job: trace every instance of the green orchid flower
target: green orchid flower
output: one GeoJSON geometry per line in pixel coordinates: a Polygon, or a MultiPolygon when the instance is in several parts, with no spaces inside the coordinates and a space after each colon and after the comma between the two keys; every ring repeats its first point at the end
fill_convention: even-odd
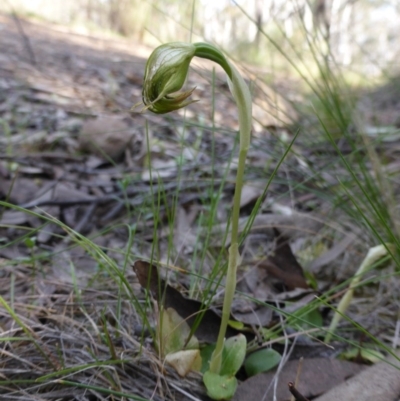
{"type": "Polygon", "coordinates": [[[195,47],[191,44],[176,42],[162,45],[155,49],[148,60],[146,65],[142,98],[144,105],[151,111],[158,114],[162,114],[182,108],[196,101],[186,99],[192,94],[194,89],[180,93],[176,93],[181,89],[185,82],[187,76],[190,63],[195,54],[195,47]]]}

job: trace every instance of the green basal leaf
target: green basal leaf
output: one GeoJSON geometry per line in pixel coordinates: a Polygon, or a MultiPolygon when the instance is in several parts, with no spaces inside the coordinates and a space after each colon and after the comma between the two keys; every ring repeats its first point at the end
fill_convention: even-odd
{"type": "Polygon", "coordinates": [[[354,347],[346,351],[339,356],[343,359],[350,360],[355,360],[360,358],[364,360],[372,363],[376,363],[383,360],[384,359],[384,355],[380,352],[376,350],[368,348],[363,348],[361,349],[354,347]]]}
{"type": "Polygon", "coordinates": [[[211,358],[216,346],[215,342],[214,344],[209,344],[201,348],[200,351],[201,356],[202,360],[201,372],[204,373],[208,370],[209,370],[209,366],[211,358]]]}
{"type": "Polygon", "coordinates": [[[317,290],[318,288],[318,282],[315,276],[312,272],[305,270],[304,273],[306,280],[309,285],[312,289],[317,290]]]}
{"type": "Polygon", "coordinates": [[[239,335],[229,338],[225,341],[222,356],[222,363],[220,371],[220,375],[234,376],[242,365],[246,354],[246,349],[247,343],[246,338],[243,334],[239,334],[239,335]]]}
{"type": "Polygon", "coordinates": [[[268,348],[264,348],[250,354],[245,360],[244,365],[246,373],[249,377],[253,376],[259,373],[265,372],[277,366],[281,359],[281,355],[276,351],[272,349],[268,348]]]}
{"type": "MultiPolygon", "coordinates": [[[[242,334],[230,338],[225,341],[222,356],[222,363],[220,372],[220,375],[226,375],[231,376],[235,375],[242,365],[245,357],[247,344],[246,341],[246,337],[242,334]]],[[[209,344],[201,349],[202,365],[201,371],[204,372],[209,369],[209,363],[211,359],[216,346],[216,344],[209,344]]]]}
{"type": "Polygon", "coordinates": [[[245,329],[245,327],[244,323],[233,320],[229,320],[228,325],[233,328],[237,330],[241,330],[245,329]]]}
{"type": "Polygon", "coordinates": [[[237,381],[236,377],[232,376],[224,375],[220,375],[207,371],[203,376],[203,381],[206,387],[208,396],[215,400],[228,400],[232,398],[236,390],[237,386],[237,381]]]}
{"type": "Polygon", "coordinates": [[[321,314],[318,309],[313,309],[308,312],[304,312],[304,310],[300,309],[298,311],[294,312],[291,316],[292,319],[290,324],[294,326],[299,327],[303,329],[308,329],[318,327],[323,327],[323,319],[321,314]]]}
{"type": "Polygon", "coordinates": [[[318,309],[314,309],[308,313],[303,316],[302,315],[302,319],[306,321],[305,325],[309,327],[306,328],[322,327],[323,325],[323,319],[321,314],[318,309]]]}

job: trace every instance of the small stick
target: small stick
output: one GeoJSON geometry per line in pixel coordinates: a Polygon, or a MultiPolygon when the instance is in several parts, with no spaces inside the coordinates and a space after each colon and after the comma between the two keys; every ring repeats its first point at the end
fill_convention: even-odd
{"type": "Polygon", "coordinates": [[[294,397],[295,399],[295,401],[311,401],[305,397],[296,389],[295,385],[291,382],[289,382],[288,385],[289,390],[294,397]]]}
{"type": "MultiPolygon", "coordinates": [[[[294,387],[297,387],[299,382],[301,372],[304,358],[302,356],[299,360],[298,366],[297,369],[296,377],[294,385],[294,387]]],[[[295,401],[295,398],[293,394],[292,393],[291,400],[289,401],[295,401]]]]}

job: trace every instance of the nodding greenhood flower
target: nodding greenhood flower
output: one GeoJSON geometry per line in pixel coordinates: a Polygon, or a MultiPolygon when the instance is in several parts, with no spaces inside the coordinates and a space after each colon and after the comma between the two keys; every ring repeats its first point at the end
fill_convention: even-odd
{"type": "Polygon", "coordinates": [[[146,109],[158,114],[162,114],[182,108],[196,101],[197,100],[187,100],[195,88],[188,91],[178,92],[184,85],[188,72],[191,60],[195,56],[211,60],[219,64],[226,72],[233,85],[232,92],[238,102],[251,104],[250,96],[241,99],[237,99],[243,88],[238,89],[242,84],[242,79],[236,70],[232,69],[231,65],[225,58],[221,52],[214,47],[206,43],[197,43],[193,44],[180,42],[172,42],[160,46],[153,51],[147,62],[145,70],[144,83],[142,94],[142,99],[146,109]]]}
{"type": "Polygon", "coordinates": [[[194,89],[187,91],[179,92],[184,85],[192,58],[196,56],[214,61],[222,67],[227,75],[230,89],[238,107],[238,111],[240,138],[240,144],[236,183],[232,210],[231,243],[229,250],[229,254],[224,302],[220,329],[215,350],[211,359],[209,369],[212,377],[217,376],[217,381],[210,380],[209,385],[205,382],[210,394],[214,393],[217,400],[222,398],[214,392],[221,386],[221,381],[226,379],[225,375],[218,376],[221,370],[225,336],[230,316],[230,311],[236,286],[236,274],[239,258],[239,248],[238,239],[240,208],[241,190],[243,183],[246,157],[250,142],[252,121],[252,107],[251,96],[247,85],[237,70],[218,49],[207,43],[197,43],[193,44],[176,42],[162,45],[154,50],[147,62],[146,66],[142,96],[145,107],[151,111],[160,114],[179,109],[193,102],[188,99],[194,89]]]}
{"type": "Polygon", "coordinates": [[[192,94],[194,88],[188,91],[177,93],[183,86],[187,76],[190,63],[195,54],[196,49],[194,45],[187,43],[175,42],[162,45],[155,49],[148,60],[146,66],[144,80],[144,85],[142,95],[143,102],[148,109],[154,113],[161,114],[182,108],[195,101],[186,99],[192,94]]]}

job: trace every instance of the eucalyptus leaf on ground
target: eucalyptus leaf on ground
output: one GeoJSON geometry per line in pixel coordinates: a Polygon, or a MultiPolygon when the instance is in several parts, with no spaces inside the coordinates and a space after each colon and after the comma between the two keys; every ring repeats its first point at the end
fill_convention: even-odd
{"type": "Polygon", "coordinates": [[[165,355],[186,349],[199,349],[199,344],[197,339],[193,334],[190,338],[191,329],[185,320],[181,318],[173,308],[162,309],[160,315],[158,331],[159,329],[159,345],[162,355],[165,355]]]}
{"type": "Polygon", "coordinates": [[[397,350],[397,357],[391,356],[384,361],[367,368],[357,375],[353,377],[346,382],[338,385],[320,397],[315,400],[318,401],[385,401],[398,400],[400,392],[400,365],[399,360],[400,352],[397,350]]]}
{"type": "Polygon", "coordinates": [[[173,353],[166,355],[165,360],[167,363],[174,367],[174,368],[180,376],[184,377],[191,371],[200,371],[202,362],[200,351],[197,349],[193,350],[184,350],[173,353]]]}
{"type": "MultiPolygon", "coordinates": [[[[148,289],[157,301],[160,307],[168,308],[172,308],[188,323],[190,327],[198,323],[197,327],[194,333],[200,342],[211,343],[215,343],[218,333],[221,320],[220,316],[212,309],[204,309],[203,304],[199,301],[185,297],[176,289],[169,285],[159,277],[157,266],[146,261],[142,260],[137,260],[134,264],[133,269],[137,276],[140,284],[143,288],[148,289]],[[195,320],[201,316],[201,320],[198,322],[195,320]]],[[[238,330],[228,326],[226,337],[231,337],[238,334],[238,330]]]]}
{"type": "MultiPolygon", "coordinates": [[[[311,398],[317,396],[325,392],[356,374],[365,368],[365,366],[350,362],[326,358],[311,358],[303,360],[298,386],[295,387],[306,397],[311,398]]],[[[274,390],[274,386],[270,386],[276,375],[276,370],[265,373],[261,373],[251,377],[240,384],[233,399],[235,401],[259,401],[264,399],[269,401],[273,399],[274,390]]],[[[290,393],[287,386],[287,382],[294,382],[297,375],[299,364],[299,360],[293,360],[286,363],[280,371],[278,375],[278,382],[276,390],[276,396],[279,401],[290,401],[290,393]]],[[[348,401],[345,397],[341,401],[348,401]]]]}
{"type": "Polygon", "coordinates": [[[179,375],[183,377],[187,375],[192,370],[197,371],[201,370],[202,362],[197,338],[193,335],[190,337],[191,330],[186,321],[181,318],[174,309],[169,308],[160,312],[158,346],[161,351],[161,354],[165,356],[165,361],[175,368],[179,375]]]}

